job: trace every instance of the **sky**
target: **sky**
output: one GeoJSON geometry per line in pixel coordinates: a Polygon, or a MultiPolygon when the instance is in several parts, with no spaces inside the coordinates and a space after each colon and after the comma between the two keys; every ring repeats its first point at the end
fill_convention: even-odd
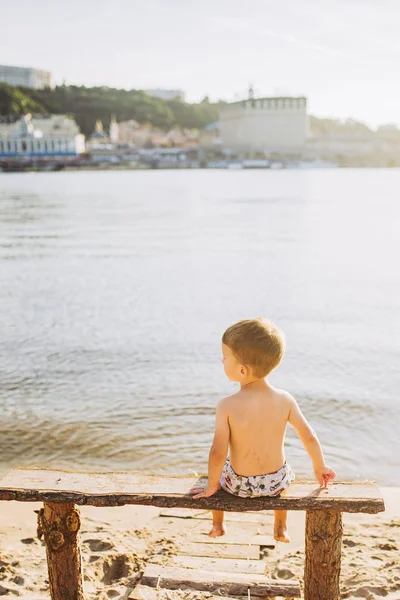
{"type": "Polygon", "coordinates": [[[236,100],[246,96],[249,83],[253,84],[257,96],[284,95],[306,95],[308,100],[309,113],[319,116],[342,118],[353,117],[374,127],[384,123],[400,123],[400,0],[201,0],[67,0],[0,0],[1,29],[0,42],[0,64],[36,67],[52,71],[55,83],[95,85],[132,89],[142,89],[158,87],[184,89],[188,101],[198,101],[207,95],[212,99],[236,100]]]}

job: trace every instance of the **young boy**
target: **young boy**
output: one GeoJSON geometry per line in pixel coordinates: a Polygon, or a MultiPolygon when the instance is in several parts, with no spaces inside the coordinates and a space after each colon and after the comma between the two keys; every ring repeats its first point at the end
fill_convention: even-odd
{"type": "MultiPolygon", "coordinates": [[[[306,420],[293,397],[289,393],[272,387],[265,378],[278,366],[284,353],[285,345],[284,334],[272,323],[259,318],[241,321],[227,328],[222,338],[223,363],[225,372],[230,380],[240,383],[240,391],[221,400],[217,405],[215,432],[209,456],[207,488],[192,488],[194,498],[210,497],[221,488],[234,495],[245,497],[270,496],[278,495],[290,486],[294,474],[284,457],[284,440],[287,422],[293,426],[311,459],[316,479],[320,485],[325,487],[336,475],[332,468],[326,465],[318,438],[306,420]]],[[[287,530],[287,511],[275,511],[274,537],[277,541],[290,542],[287,530]]],[[[208,536],[217,537],[225,534],[224,511],[213,511],[213,526],[208,536]]]]}

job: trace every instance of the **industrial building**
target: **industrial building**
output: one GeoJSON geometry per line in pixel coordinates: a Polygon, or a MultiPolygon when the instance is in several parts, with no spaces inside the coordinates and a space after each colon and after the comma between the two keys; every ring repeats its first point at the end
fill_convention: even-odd
{"type": "Polygon", "coordinates": [[[246,152],[257,151],[267,153],[297,153],[303,150],[306,142],[308,125],[307,106],[307,99],[303,97],[280,97],[254,98],[250,87],[249,97],[245,100],[223,105],[220,112],[220,131],[223,148],[246,152]]]}
{"type": "Polygon", "coordinates": [[[185,91],[178,89],[163,89],[158,88],[154,89],[148,89],[144,90],[147,95],[165,100],[178,100],[184,102],[185,100],[185,91]]]}
{"type": "Polygon", "coordinates": [[[40,89],[48,87],[52,87],[52,75],[50,72],[33,68],[13,66],[0,65],[0,83],[6,83],[11,86],[21,86],[36,89],[40,89]]]}

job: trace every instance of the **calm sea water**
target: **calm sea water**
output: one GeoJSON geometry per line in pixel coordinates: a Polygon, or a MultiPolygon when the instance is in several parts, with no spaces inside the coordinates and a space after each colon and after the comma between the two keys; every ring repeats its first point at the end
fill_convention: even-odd
{"type": "MultiPolygon", "coordinates": [[[[235,320],[262,315],[276,321],[287,334],[287,355],[270,382],[293,393],[323,443],[327,459],[342,478],[373,478],[384,484],[400,484],[400,265],[400,170],[292,171],[209,171],[85,172],[0,175],[0,471],[17,464],[173,472],[205,471],[217,400],[237,388],[225,378],[221,364],[220,340],[223,330],[235,320]]],[[[311,475],[310,461],[292,431],[287,431],[287,458],[299,475],[311,475]]]]}

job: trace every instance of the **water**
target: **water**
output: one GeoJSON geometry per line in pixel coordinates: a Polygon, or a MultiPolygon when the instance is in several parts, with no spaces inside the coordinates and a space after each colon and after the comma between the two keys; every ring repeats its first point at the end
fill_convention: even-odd
{"type": "MultiPolygon", "coordinates": [[[[0,441],[0,469],[26,464],[95,469],[145,470],[184,473],[194,470],[205,471],[217,400],[237,388],[225,378],[220,361],[220,338],[223,330],[235,320],[261,315],[275,320],[287,333],[287,354],[270,382],[293,393],[323,443],[328,463],[336,469],[341,479],[372,478],[383,484],[400,485],[399,402],[400,378],[400,234],[400,170],[309,170],[305,171],[199,171],[85,172],[0,175],[0,441]]],[[[286,455],[298,475],[311,475],[310,462],[294,433],[288,432],[286,455]]]]}

